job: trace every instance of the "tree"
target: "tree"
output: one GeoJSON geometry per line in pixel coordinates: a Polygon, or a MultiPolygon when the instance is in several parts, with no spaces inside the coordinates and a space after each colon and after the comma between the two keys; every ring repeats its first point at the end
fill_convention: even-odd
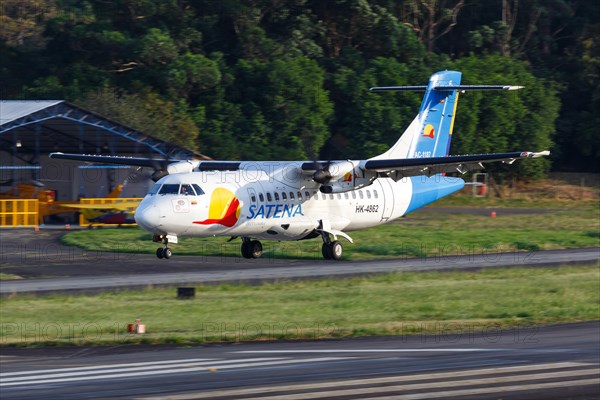
{"type": "Polygon", "coordinates": [[[98,113],[106,117],[122,123],[136,130],[167,142],[171,142],[194,151],[198,151],[197,140],[199,133],[198,128],[191,117],[189,108],[184,101],[171,102],[163,100],[156,94],[146,89],[134,94],[128,93],[109,87],[105,87],[98,91],[92,93],[76,103],[82,107],[98,113]]]}
{"type": "MultiPolygon", "coordinates": [[[[492,55],[484,57],[471,56],[456,60],[453,64],[453,68],[463,72],[463,84],[514,84],[526,86],[521,91],[496,93],[488,92],[469,92],[459,97],[458,109],[451,146],[451,154],[464,154],[502,152],[525,150],[539,151],[551,148],[560,103],[555,88],[528,72],[526,64],[500,55],[492,55]]],[[[549,170],[550,161],[546,159],[538,159],[531,162],[514,164],[508,172],[512,176],[535,178],[543,177],[549,170]]],[[[490,170],[500,171],[502,167],[491,167],[490,170]]]]}
{"type": "Polygon", "coordinates": [[[408,126],[418,111],[421,95],[416,93],[377,94],[368,92],[369,87],[377,86],[410,84],[425,79],[422,71],[400,63],[392,58],[380,57],[368,62],[360,70],[356,61],[347,63],[351,66],[341,66],[333,75],[332,96],[336,101],[336,114],[332,129],[333,134],[325,153],[326,158],[369,158],[385,151],[398,140],[401,134],[408,126]]]}
{"type": "MultiPolygon", "coordinates": [[[[235,78],[225,89],[217,88],[213,103],[206,108],[206,120],[201,125],[203,132],[214,129],[224,135],[227,141],[233,140],[235,144],[226,155],[232,155],[248,159],[306,159],[317,154],[328,135],[328,120],[332,112],[332,106],[327,93],[323,88],[324,72],[315,61],[302,57],[297,57],[267,62],[256,60],[242,60],[232,70],[235,78]]],[[[219,140],[214,133],[208,133],[208,140],[214,144],[219,140]]],[[[223,147],[219,146],[220,154],[224,154],[223,147]]]]}
{"type": "Polygon", "coordinates": [[[455,0],[451,1],[443,0],[414,0],[406,2],[406,11],[405,23],[413,29],[417,34],[422,43],[424,43],[428,53],[432,53],[434,50],[435,42],[440,38],[446,35],[456,26],[459,13],[465,5],[465,0],[455,0]]]}
{"type": "Polygon", "coordinates": [[[10,46],[28,48],[32,50],[43,48],[47,40],[43,35],[46,22],[57,15],[57,7],[55,1],[36,0],[3,0],[0,4],[0,40],[10,46]]]}

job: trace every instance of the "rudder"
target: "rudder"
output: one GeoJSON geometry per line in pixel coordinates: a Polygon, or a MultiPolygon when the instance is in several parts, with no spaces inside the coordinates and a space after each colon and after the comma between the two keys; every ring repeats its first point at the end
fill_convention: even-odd
{"type": "Polygon", "coordinates": [[[373,159],[393,159],[439,157],[448,155],[458,99],[458,94],[456,90],[439,90],[444,86],[460,86],[462,73],[456,71],[441,71],[432,75],[427,86],[384,87],[372,88],[371,91],[390,90],[426,90],[418,114],[400,138],[389,150],[373,159]]]}
{"type": "Polygon", "coordinates": [[[443,71],[432,75],[428,85],[417,117],[419,121],[417,134],[413,138],[411,147],[406,158],[414,158],[437,157],[447,156],[449,151],[457,103],[458,101],[458,94],[456,90],[434,90],[434,87],[460,85],[461,77],[461,73],[456,71],[443,71]]]}

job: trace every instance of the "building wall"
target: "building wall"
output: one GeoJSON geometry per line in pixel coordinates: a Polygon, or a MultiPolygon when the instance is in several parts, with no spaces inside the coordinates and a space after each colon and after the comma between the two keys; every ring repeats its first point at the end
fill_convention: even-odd
{"type": "MultiPolygon", "coordinates": [[[[109,175],[113,174],[113,187],[126,181],[121,197],[143,197],[154,183],[145,177],[150,171],[145,169],[138,173],[135,167],[99,168],[88,168],[85,164],[76,162],[52,159],[47,156],[40,156],[40,163],[41,168],[37,171],[26,169],[10,169],[0,168],[0,181],[15,179],[15,183],[31,183],[31,179],[36,179],[45,185],[43,189],[57,190],[57,201],[74,201],[81,197],[104,197],[111,191],[109,179],[109,175]]],[[[30,165],[19,159],[13,157],[12,153],[0,150],[0,167],[25,167],[30,165]]],[[[0,191],[5,192],[11,186],[1,186],[0,191]]]]}

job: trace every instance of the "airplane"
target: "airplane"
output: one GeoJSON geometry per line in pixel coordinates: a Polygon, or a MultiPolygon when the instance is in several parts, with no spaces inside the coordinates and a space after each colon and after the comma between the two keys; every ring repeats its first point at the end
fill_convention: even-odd
{"type": "MultiPolygon", "coordinates": [[[[114,224],[118,225],[127,224],[134,224],[133,212],[139,203],[138,201],[118,202],[119,201],[103,204],[83,204],[79,202],[67,201],[56,201],[56,190],[44,189],[46,185],[39,181],[33,180],[28,183],[19,183],[10,189],[4,192],[0,192],[0,200],[5,199],[37,199],[39,205],[38,220],[38,224],[43,225],[47,217],[53,215],[69,213],[80,211],[89,223],[110,224],[114,224]]],[[[106,195],[106,198],[117,199],[123,191],[123,185],[119,183],[113,191],[106,195]]],[[[14,180],[8,180],[4,182],[0,182],[0,186],[6,186],[13,185],[14,180]]]]}
{"type": "Polygon", "coordinates": [[[474,169],[482,169],[485,162],[502,162],[511,164],[518,159],[548,156],[550,151],[532,152],[526,151],[472,155],[448,155],[453,129],[459,93],[483,90],[519,90],[521,86],[495,85],[460,85],[462,73],[457,71],[440,71],[432,75],[426,86],[392,86],[370,88],[371,92],[413,90],[425,92],[418,114],[395,144],[384,153],[365,160],[295,161],[211,161],[168,159],[160,160],[133,157],[52,153],[50,157],[55,158],[156,168],[153,177],[156,182],[135,211],[135,220],[139,226],[153,234],[153,241],[163,245],[155,251],[158,258],[170,259],[173,253],[169,243],[177,243],[179,237],[199,237],[222,236],[242,239],[241,254],[246,259],[260,258],[264,250],[260,240],[292,241],[319,238],[323,241],[322,254],[325,259],[340,260],[344,250],[339,238],[353,242],[348,232],[388,223],[459,190],[466,185],[462,178],[446,176],[450,172],[464,173],[474,169]]]}
{"type": "Polygon", "coordinates": [[[62,207],[70,208],[80,212],[91,227],[95,224],[112,225],[116,225],[135,224],[134,211],[141,201],[124,201],[122,202],[113,202],[102,204],[85,204],[81,203],[71,204],[63,204],[62,207]]]}

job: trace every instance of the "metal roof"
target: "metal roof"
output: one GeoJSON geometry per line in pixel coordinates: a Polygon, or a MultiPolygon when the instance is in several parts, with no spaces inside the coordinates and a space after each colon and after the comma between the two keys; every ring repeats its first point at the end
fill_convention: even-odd
{"type": "Polygon", "coordinates": [[[52,106],[62,102],[62,100],[31,101],[4,101],[0,101],[0,127],[10,122],[41,110],[52,106]]]}
{"type": "Polygon", "coordinates": [[[34,101],[23,101],[1,100],[0,105],[0,148],[8,152],[19,142],[19,154],[45,155],[56,151],[86,154],[104,154],[108,155],[127,154],[137,154],[145,156],[160,156],[185,159],[192,158],[208,159],[206,157],[164,141],[144,134],[126,126],[62,100],[34,101]]]}

